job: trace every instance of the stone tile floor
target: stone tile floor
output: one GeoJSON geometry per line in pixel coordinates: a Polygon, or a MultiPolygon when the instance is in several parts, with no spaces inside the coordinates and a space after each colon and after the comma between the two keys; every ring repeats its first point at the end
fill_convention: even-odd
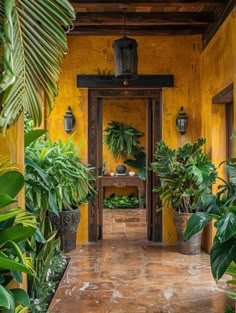
{"type": "Polygon", "coordinates": [[[209,257],[205,252],[195,256],[179,254],[174,247],[163,247],[145,240],[146,234],[145,210],[104,210],[104,239],[97,243],[81,245],[70,254],[71,260],[48,311],[50,313],[133,313],[224,313],[225,308],[229,301],[222,290],[218,288],[210,273],[209,257]]]}

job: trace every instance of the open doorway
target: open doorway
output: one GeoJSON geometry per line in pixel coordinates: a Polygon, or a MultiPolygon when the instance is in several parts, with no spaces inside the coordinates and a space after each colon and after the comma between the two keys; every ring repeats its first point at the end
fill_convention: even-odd
{"type": "MultiPolygon", "coordinates": [[[[127,176],[126,179],[120,179],[116,175],[115,166],[108,154],[103,151],[103,134],[104,124],[111,120],[117,120],[118,117],[122,121],[132,124],[136,124],[145,134],[142,139],[141,145],[144,146],[146,157],[146,168],[153,161],[156,141],[161,139],[161,90],[136,90],[132,89],[108,90],[89,90],[89,96],[88,151],[88,156],[89,162],[95,169],[98,176],[96,188],[97,192],[95,199],[89,203],[89,210],[88,214],[89,224],[89,241],[95,241],[103,238],[104,230],[103,207],[103,200],[109,192],[112,193],[116,187],[123,189],[121,192],[130,193],[134,191],[139,199],[145,195],[146,208],[143,214],[146,221],[146,231],[143,235],[146,239],[158,242],[162,242],[162,216],[156,214],[156,208],[159,202],[158,195],[152,192],[153,188],[157,183],[156,178],[151,171],[146,170],[146,181],[138,180],[136,175],[132,177],[127,176]],[[115,177],[113,181],[116,186],[111,185],[110,173],[113,172],[115,177]],[[104,190],[104,187],[111,187],[113,190],[104,190]],[[104,161],[106,161],[106,171],[104,171],[104,161]],[[132,187],[135,177],[136,181],[132,187]],[[106,158],[109,158],[109,162],[107,162],[106,158]],[[118,106],[120,108],[113,109],[118,106]]],[[[143,218],[138,219],[143,223],[143,218]]]]}
{"type": "Polygon", "coordinates": [[[106,239],[121,240],[143,240],[147,239],[146,189],[146,165],[147,141],[147,135],[148,131],[147,126],[146,110],[147,100],[144,98],[108,98],[103,100],[103,118],[103,140],[103,147],[102,151],[103,163],[103,174],[101,194],[101,204],[103,208],[103,232],[102,237],[105,241],[106,239]]]}

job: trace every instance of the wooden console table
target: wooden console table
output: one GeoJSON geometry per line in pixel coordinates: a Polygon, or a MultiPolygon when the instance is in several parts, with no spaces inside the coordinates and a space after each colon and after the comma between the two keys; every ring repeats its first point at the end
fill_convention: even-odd
{"type": "MultiPolygon", "coordinates": [[[[102,206],[103,198],[103,191],[104,187],[110,186],[121,187],[132,186],[137,188],[138,194],[138,199],[140,200],[141,195],[145,193],[145,185],[146,187],[145,181],[144,181],[137,176],[102,176],[101,179],[101,188],[100,199],[99,201],[102,206]]],[[[143,203],[139,203],[139,209],[144,208],[144,207],[143,203]]]]}

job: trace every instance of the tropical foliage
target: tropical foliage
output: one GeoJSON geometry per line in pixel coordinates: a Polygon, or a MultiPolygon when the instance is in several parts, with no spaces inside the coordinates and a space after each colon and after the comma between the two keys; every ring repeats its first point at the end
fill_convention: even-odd
{"type": "Polygon", "coordinates": [[[9,282],[14,280],[18,283],[22,283],[22,273],[26,273],[29,275],[35,275],[31,266],[31,260],[24,255],[24,252],[26,248],[26,240],[32,236],[35,232],[37,227],[34,216],[17,207],[6,211],[6,207],[16,202],[14,198],[22,188],[24,184],[24,179],[21,173],[15,170],[13,166],[7,164],[4,159],[0,159],[0,209],[2,209],[0,212],[0,309],[7,313],[22,312],[29,306],[29,296],[22,288],[9,288],[8,286],[9,282]]]}
{"type": "Polygon", "coordinates": [[[36,275],[35,277],[29,277],[29,291],[31,300],[29,313],[33,313],[46,313],[51,299],[60,281],[62,275],[65,269],[67,264],[67,260],[63,252],[59,248],[60,244],[58,239],[54,240],[51,240],[43,245],[42,247],[35,256],[34,260],[36,275]]]}
{"type": "Polygon", "coordinates": [[[0,51],[1,56],[0,73],[0,91],[2,93],[0,108],[0,128],[5,129],[16,121],[22,111],[28,112],[34,121],[35,125],[40,124],[42,116],[41,110],[42,96],[44,93],[50,111],[53,106],[53,101],[58,92],[58,86],[59,74],[61,70],[61,60],[67,51],[67,44],[65,31],[69,31],[72,27],[72,21],[75,17],[74,11],[69,1],[65,0],[2,0],[0,3],[0,42],[1,46],[0,51]]]}
{"type": "Polygon", "coordinates": [[[205,143],[205,139],[199,138],[197,142],[191,143],[186,143],[177,149],[172,149],[163,141],[158,142],[157,145],[155,155],[155,162],[151,163],[151,168],[160,180],[160,185],[155,187],[154,191],[159,193],[164,205],[172,206],[175,211],[189,213],[201,210],[201,198],[204,193],[209,194],[211,185],[215,182],[217,174],[215,166],[210,160],[207,154],[202,151],[202,147],[205,143]]]}
{"type": "Polygon", "coordinates": [[[124,161],[125,164],[139,169],[138,174],[139,178],[143,179],[141,180],[146,180],[146,155],[144,151],[143,147],[142,147],[134,153],[134,159],[128,159],[124,161]]]}
{"type": "Polygon", "coordinates": [[[25,178],[26,182],[26,191],[27,207],[30,211],[34,211],[50,210],[57,214],[59,211],[66,210],[72,210],[79,205],[88,201],[90,197],[94,194],[93,182],[95,178],[92,173],[93,169],[88,165],[81,162],[79,155],[80,145],[75,146],[71,138],[64,143],[60,139],[57,143],[52,141],[46,137],[45,138],[36,140],[26,148],[25,154],[26,154],[25,164],[26,168],[26,174],[25,178]]]}
{"type": "Polygon", "coordinates": [[[227,181],[221,178],[222,184],[218,186],[219,190],[216,194],[202,195],[202,202],[205,212],[200,212],[193,214],[189,221],[185,234],[185,240],[191,238],[194,234],[198,232],[211,222],[214,221],[214,225],[216,229],[216,233],[210,254],[211,268],[214,279],[219,280],[227,270],[231,262],[236,262],[236,238],[235,240],[236,232],[236,159],[232,159],[226,162],[226,171],[230,180],[227,181]]]}
{"type": "Polygon", "coordinates": [[[132,157],[138,151],[140,151],[139,143],[138,138],[143,136],[144,134],[136,129],[131,125],[129,125],[116,121],[111,121],[108,125],[104,130],[106,133],[104,137],[104,143],[111,152],[113,156],[117,159],[121,157],[125,158],[128,157],[132,157]]]}

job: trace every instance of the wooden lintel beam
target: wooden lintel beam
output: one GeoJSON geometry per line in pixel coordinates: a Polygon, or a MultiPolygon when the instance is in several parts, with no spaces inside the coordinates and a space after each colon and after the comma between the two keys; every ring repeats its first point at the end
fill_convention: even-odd
{"type": "Polygon", "coordinates": [[[196,1],[192,0],[175,0],[177,1],[169,0],[164,1],[162,0],[126,0],[121,1],[113,0],[104,0],[100,1],[94,0],[71,0],[71,3],[74,4],[88,7],[91,6],[99,6],[114,5],[122,7],[123,6],[135,5],[140,6],[146,6],[150,5],[155,6],[184,6],[182,5],[195,6],[197,5],[202,6],[202,5],[209,6],[225,6],[226,2],[225,0],[200,0],[196,1]]]}
{"type": "Polygon", "coordinates": [[[129,81],[128,86],[124,86],[124,82],[114,79],[114,76],[108,75],[77,75],[77,87],[80,88],[127,88],[155,88],[174,87],[174,75],[170,75],[168,74],[164,75],[160,74],[161,75],[139,75],[137,79],[129,81]]]}
{"type": "MultiPolygon", "coordinates": [[[[185,25],[185,24],[196,25],[209,24],[215,20],[214,14],[203,12],[185,13],[187,12],[176,12],[172,13],[164,12],[149,13],[131,12],[127,12],[126,15],[126,25],[176,25],[180,24],[185,25]]],[[[88,12],[86,13],[78,13],[74,24],[82,26],[83,25],[124,25],[124,12],[100,12],[92,13],[88,12]]]]}

